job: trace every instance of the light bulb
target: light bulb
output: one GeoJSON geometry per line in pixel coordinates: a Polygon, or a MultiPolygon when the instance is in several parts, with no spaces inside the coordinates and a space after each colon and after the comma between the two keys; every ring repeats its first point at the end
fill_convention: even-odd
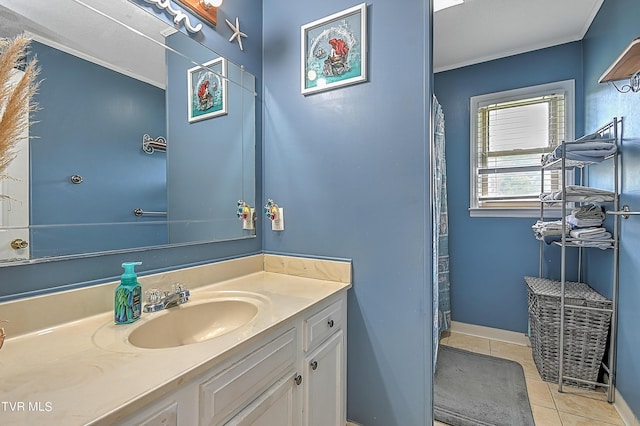
{"type": "Polygon", "coordinates": [[[221,6],[223,2],[223,0],[201,0],[202,6],[208,9],[208,8],[213,7],[217,8],[221,6]]]}

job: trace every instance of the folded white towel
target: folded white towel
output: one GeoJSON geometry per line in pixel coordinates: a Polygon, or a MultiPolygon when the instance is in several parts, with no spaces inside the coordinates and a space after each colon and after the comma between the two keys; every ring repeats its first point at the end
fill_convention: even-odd
{"type": "Polygon", "coordinates": [[[572,215],[566,216],[566,219],[569,224],[575,227],[598,227],[603,224],[603,219],[579,219],[572,215]]]}
{"type": "Polygon", "coordinates": [[[575,218],[580,219],[598,219],[605,220],[605,215],[603,211],[601,206],[593,204],[586,204],[574,209],[573,209],[571,213],[575,218]]]}
{"type": "MultiPolygon", "coordinates": [[[[583,202],[604,202],[613,201],[615,197],[614,193],[610,191],[594,188],[576,185],[566,186],[566,201],[583,202]]],[[[544,193],[539,196],[542,201],[547,201],[562,200],[562,191],[558,190],[550,193],[544,193]]]]}
{"type": "Polygon", "coordinates": [[[586,247],[591,247],[598,248],[604,250],[612,248],[612,243],[608,242],[594,241],[576,241],[572,242],[577,246],[586,247]]]}
{"type": "Polygon", "coordinates": [[[533,226],[532,224],[532,229],[537,238],[541,239],[545,236],[550,236],[561,235],[564,233],[569,233],[570,228],[566,223],[563,231],[562,220],[552,221],[546,221],[538,220],[533,226]]]}
{"type": "Polygon", "coordinates": [[[611,234],[604,228],[582,228],[576,229],[570,231],[571,237],[576,238],[585,239],[604,240],[611,239],[611,234]]]}

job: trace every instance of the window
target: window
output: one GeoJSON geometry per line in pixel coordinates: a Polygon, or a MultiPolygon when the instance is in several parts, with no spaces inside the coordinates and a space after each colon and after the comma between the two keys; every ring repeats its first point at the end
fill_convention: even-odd
{"type": "MultiPolygon", "coordinates": [[[[538,213],[541,184],[540,160],[542,155],[551,151],[563,141],[573,139],[574,115],[574,80],[561,82],[472,97],[470,110],[471,118],[471,183],[470,216],[532,216],[538,213]]],[[[545,179],[545,192],[559,190],[561,185],[560,172],[556,170],[550,178],[545,179]]]]}

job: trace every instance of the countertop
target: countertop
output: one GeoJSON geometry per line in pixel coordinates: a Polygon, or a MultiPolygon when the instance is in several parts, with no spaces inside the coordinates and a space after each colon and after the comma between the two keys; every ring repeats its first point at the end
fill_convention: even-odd
{"type": "Polygon", "coordinates": [[[126,339],[132,330],[164,312],[146,314],[136,323],[124,325],[113,325],[113,312],[107,312],[8,339],[0,351],[0,425],[45,424],[65,425],[80,424],[108,424],[118,416],[117,412],[130,404],[142,406],[175,389],[181,384],[209,369],[284,322],[304,312],[320,302],[351,287],[349,283],[261,271],[191,290],[191,300],[186,304],[170,309],[179,309],[216,297],[233,297],[244,291],[259,301],[259,313],[249,323],[228,333],[207,341],[166,349],[143,349],[132,346],[126,339]]]}

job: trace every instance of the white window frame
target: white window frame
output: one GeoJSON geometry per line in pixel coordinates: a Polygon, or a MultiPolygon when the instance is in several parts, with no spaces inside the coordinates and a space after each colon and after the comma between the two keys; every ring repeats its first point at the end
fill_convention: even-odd
{"type": "MultiPolygon", "coordinates": [[[[571,79],[539,85],[470,97],[470,203],[469,211],[471,217],[539,217],[540,208],[529,207],[513,208],[496,208],[478,207],[478,197],[476,185],[477,159],[478,153],[478,137],[477,133],[478,119],[478,108],[493,104],[543,96],[565,92],[565,141],[574,140],[575,130],[575,80],[571,79]]],[[[552,217],[559,217],[559,210],[545,208],[545,216],[552,217]]],[[[569,183],[573,181],[573,173],[567,177],[569,183]]]]}

